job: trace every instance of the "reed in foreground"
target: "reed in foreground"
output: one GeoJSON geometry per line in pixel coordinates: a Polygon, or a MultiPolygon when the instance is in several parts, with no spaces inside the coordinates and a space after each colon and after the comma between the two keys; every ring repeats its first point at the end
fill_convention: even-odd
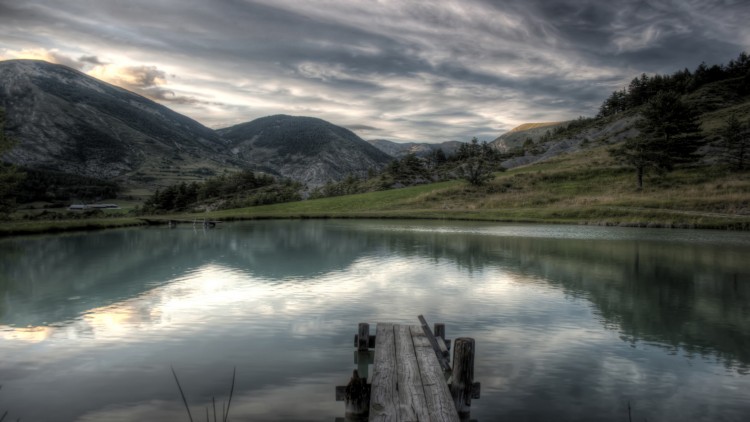
{"type": "MultiPolygon", "coordinates": [[[[228,402],[222,402],[221,420],[217,418],[217,413],[215,395],[212,398],[213,422],[219,422],[217,421],[227,422],[228,418],[234,390],[236,378],[236,367],[234,367],[228,402]]],[[[194,420],[187,400],[175,370],[171,365],[170,367],[175,380],[190,421],[194,422],[194,420]]],[[[205,406],[206,416],[206,422],[211,422],[209,414],[209,406],[205,406]]]]}

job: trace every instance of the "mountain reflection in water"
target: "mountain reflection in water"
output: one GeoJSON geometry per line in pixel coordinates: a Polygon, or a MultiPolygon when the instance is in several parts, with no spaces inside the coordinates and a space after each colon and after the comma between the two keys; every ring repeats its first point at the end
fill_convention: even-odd
{"type": "Polygon", "coordinates": [[[170,418],[182,411],[167,368],[174,363],[199,404],[226,389],[233,365],[238,367],[238,396],[232,419],[325,419],[343,415],[343,405],[333,402],[333,385],[344,383],[351,364],[351,337],[358,321],[413,321],[419,312],[447,324],[449,338],[464,335],[477,338],[477,372],[484,394],[474,405],[473,417],[489,421],[501,416],[512,419],[598,420],[625,416],[628,401],[635,403],[638,419],[669,420],[727,418],[750,411],[749,399],[731,389],[749,387],[750,337],[750,236],[737,233],[464,223],[335,221],[270,221],[229,224],[215,230],[149,228],[0,240],[0,378],[2,403],[17,403],[11,416],[32,420],[58,415],[66,420],[125,420],[170,418]],[[697,381],[722,387],[710,392],[680,384],[697,381]],[[292,393],[310,398],[290,407],[285,401],[292,393]],[[76,382],[76,391],[52,393],[69,382],[76,382]],[[42,400],[50,413],[34,404],[42,400]]]}

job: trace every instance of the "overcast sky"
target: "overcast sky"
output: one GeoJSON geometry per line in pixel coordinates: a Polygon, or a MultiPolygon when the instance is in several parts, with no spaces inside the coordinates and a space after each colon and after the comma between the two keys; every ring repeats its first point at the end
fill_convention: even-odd
{"type": "Polygon", "coordinates": [[[487,141],[521,123],[563,120],[594,115],[605,97],[641,73],[669,73],[685,67],[693,69],[701,62],[724,63],[750,48],[750,0],[601,1],[545,0],[375,1],[327,0],[0,0],[0,59],[37,58],[71,66],[96,77],[145,95],[212,128],[223,127],[274,114],[315,116],[351,129],[364,138],[435,142],[479,138],[487,141]]]}

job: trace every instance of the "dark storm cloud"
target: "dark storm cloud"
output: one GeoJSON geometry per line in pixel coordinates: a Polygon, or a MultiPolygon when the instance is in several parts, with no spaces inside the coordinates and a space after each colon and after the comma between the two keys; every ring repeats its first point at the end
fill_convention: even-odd
{"type": "Polygon", "coordinates": [[[212,126],[224,126],[275,113],[315,115],[367,135],[406,140],[490,139],[520,123],[531,121],[556,121],[594,114],[603,98],[642,72],[670,72],[701,63],[723,63],[750,47],[750,32],[745,21],[750,14],[750,2],[721,0],[623,1],[616,2],[557,0],[367,2],[336,0],[299,1],[291,0],[133,0],[126,2],[82,0],[35,0],[16,2],[0,0],[0,55],[10,58],[33,52],[59,62],[76,56],[65,63],[80,68],[118,66],[122,84],[212,126]]]}

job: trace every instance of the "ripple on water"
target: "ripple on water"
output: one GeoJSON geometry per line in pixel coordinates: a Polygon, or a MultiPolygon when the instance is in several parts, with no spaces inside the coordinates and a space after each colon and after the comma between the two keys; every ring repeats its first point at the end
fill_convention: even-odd
{"type": "Polygon", "coordinates": [[[332,386],[345,382],[353,366],[351,344],[357,322],[391,321],[416,324],[416,314],[447,325],[448,337],[471,336],[477,339],[476,375],[482,383],[482,398],[473,404],[472,418],[483,420],[622,420],[631,401],[636,420],[738,420],[750,410],[747,394],[750,377],[742,369],[750,360],[742,345],[747,343],[747,316],[742,310],[750,297],[744,235],[579,227],[427,222],[292,221],[243,223],[199,234],[186,230],[145,230],[76,237],[73,246],[57,240],[58,253],[41,268],[32,266],[41,259],[33,242],[21,248],[29,254],[3,264],[14,276],[0,303],[0,372],[3,376],[3,402],[14,403],[23,419],[105,420],[121,415],[139,415],[138,419],[168,419],[182,411],[169,367],[175,366],[198,407],[226,388],[233,366],[238,368],[237,418],[250,420],[325,419],[342,415],[343,407],[331,399],[332,386]],[[71,253],[87,249],[89,256],[78,259],[71,253]],[[279,409],[278,403],[292,401],[299,406],[279,409]],[[81,272],[61,267],[72,262],[81,272]]]}

